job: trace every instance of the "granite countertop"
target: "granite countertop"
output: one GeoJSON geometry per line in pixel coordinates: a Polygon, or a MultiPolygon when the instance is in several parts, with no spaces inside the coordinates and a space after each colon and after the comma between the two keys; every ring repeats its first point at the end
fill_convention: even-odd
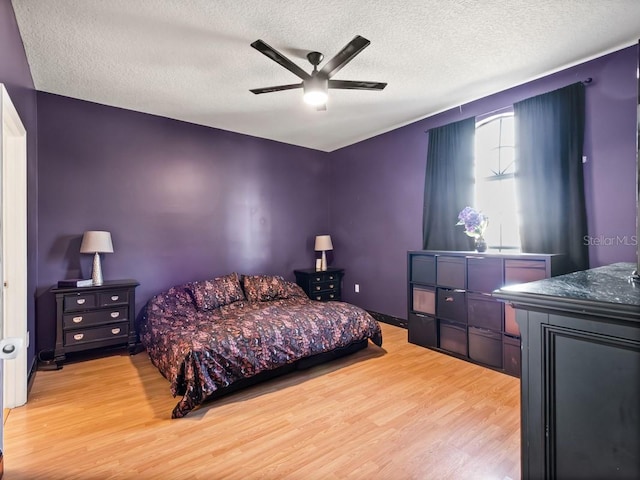
{"type": "Polygon", "coordinates": [[[636,267],[634,263],[617,263],[610,265],[563,275],[533,282],[504,287],[493,292],[493,296],[518,306],[540,308],[547,310],[553,310],[632,320],[640,322],[640,283],[631,280],[631,276],[636,267]]]}

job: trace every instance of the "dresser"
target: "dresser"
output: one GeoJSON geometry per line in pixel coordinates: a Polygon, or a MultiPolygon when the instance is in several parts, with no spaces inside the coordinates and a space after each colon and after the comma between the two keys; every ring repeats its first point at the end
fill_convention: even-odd
{"type": "Polygon", "coordinates": [[[408,342],[443,352],[515,376],[519,376],[521,366],[520,343],[520,331],[516,322],[513,308],[504,304],[492,296],[493,291],[504,286],[537,280],[564,273],[562,255],[443,251],[409,251],[407,259],[408,282],[408,342]]]}
{"type": "Polygon", "coordinates": [[[516,317],[522,336],[521,416],[522,479],[580,478],[587,479],[638,479],[640,475],[640,286],[629,279],[637,265],[630,263],[619,263],[516,286],[502,288],[494,295],[516,307],[516,317]]]}
{"type": "Polygon", "coordinates": [[[105,281],[101,286],[62,288],[52,288],[51,292],[56,296],[56,342],[54,352],[54,361],[61,368],[67,353],[121,345],[127,345],[130,353],[134,354],[136,343],[135,318],[135,290],[139,283],[134,280],[105,281]]]}
{"type": "Polygon", "coordinates": [[[320,301],[341,301],[342,279],[345,270],[338,268],[327,268],[327,271],[317,271],[314,269],[306,269],[294,270],[297,284],[303,289],[310,299],[320,301]]]}

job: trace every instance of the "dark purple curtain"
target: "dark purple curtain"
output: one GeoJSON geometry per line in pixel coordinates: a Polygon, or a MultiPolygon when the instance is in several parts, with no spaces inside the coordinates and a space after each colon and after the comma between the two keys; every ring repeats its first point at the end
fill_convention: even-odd
{"type": "Polygon", "coordinates": [[[429,130],[429,139],[425,183],[423,219],[423,248],[427,250],[473,250],[473,239],[464,234],[463,229],[456,225],[459,213],[465,206],[473,206],[475,117],[429,130]]]}
{"type": "Polygon", "coordinates": [[[514,104],[516,142],[516,187],[521,215],[520,232],[523,253],[561,253],[567,255],[568,267],[572,270],[588,269],[588,250],[585,238],[587,234],[587,223],[582,163],[585,115],[584,98],[584,84],[578,83],[514,104]]]}

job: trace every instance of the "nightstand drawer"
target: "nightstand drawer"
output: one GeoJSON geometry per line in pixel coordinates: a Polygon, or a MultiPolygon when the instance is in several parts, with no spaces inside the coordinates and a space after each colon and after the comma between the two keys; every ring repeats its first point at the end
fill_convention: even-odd
{"type": "Polygon", "coordinates": [[[101,306],[122,305],[126,305],[129,299],[127,290],[117,290],[119,291],[103,292],[98,293],[98,305],[101,306]]]}
{"type": "Polygon", "coordinates": [[[327,281],[329,282],[312,283],[311,288],[311,292],[315,294],[315,293],[326,292],[334,292],[338,290],[339,283],[336,281],[327,281]]]}
{"type": "Polygon", "coordinates": [[[123,322],[101,327],[67,331],[64,336],[65,342],[65,346],[70,346],[92,342],[114,339],[126,339],[129,332],[129,324],[126,322],[123,322]]]}
{"type": "Polygon", "coordinates": [[[310,295],[310,299],[318,301],[339,301],[340,297],[339,293],[330,291],[328,292],[324,291],[326,292],[317,293],[313,293],[310,295]]]}
{"type": "Polygon", "coordinates": [[[81,312],[63,316],[63,328],[65,329],[86,328],[87,326],[91,326],[128,320],[128,307],[122,307],[91,312],[81,312]]]}
{"type": "Polygon", "coordinates": [[[339,277],[336,273],[317,272],[311,276],[310,281],[313,284],[321,282],[338,281],[339,277]]]}
{"type": "Polygon", "coordinates": [[[79,293],[75,294],[69,294],[64,296],[64,312],[73,311],[84,310],[88,308],[94,308],[96,305],[96,295],[93,293],[79,293]]]}

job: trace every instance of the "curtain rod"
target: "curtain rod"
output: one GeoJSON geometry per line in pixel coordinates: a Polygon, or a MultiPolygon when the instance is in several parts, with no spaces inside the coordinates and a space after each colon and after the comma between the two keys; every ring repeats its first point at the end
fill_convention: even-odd
{"type": "MultiPolygon", "coordinates": [[[[512,106],[504,106],[488,112],[485,112],[476,116],[486,116],[505,110],[512,108],[512,106]]],[[[593,77],[589,77],[584,80],[583,80],[578,83],[582,83],[585,87],[593,83],[593,77]]],[[[458,105],[459,113],[462,114],[462,105],[458,105]]],[[[430,131],[426,129],[424,133],[428,133],[430,131]]]]}

